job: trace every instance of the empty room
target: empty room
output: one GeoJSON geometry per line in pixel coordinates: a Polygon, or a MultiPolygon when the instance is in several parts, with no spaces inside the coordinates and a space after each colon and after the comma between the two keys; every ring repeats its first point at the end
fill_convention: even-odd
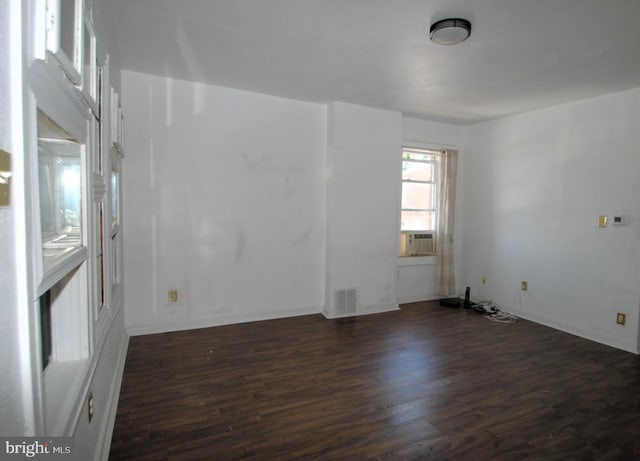
{"type": "Polygon", "coordinates": [[[2,237],[0,348],[0,459],[144,460],[631,460],[640,458],[640,4],[626,0],[406,0],[211,0],[6,0],[0,10],[0,230],[2,237]]]}

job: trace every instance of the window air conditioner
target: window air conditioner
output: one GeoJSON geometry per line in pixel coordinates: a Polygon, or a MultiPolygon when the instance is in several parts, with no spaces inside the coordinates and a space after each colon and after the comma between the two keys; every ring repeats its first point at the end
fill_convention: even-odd
{"type": "Polygon", "coordinates": [[[410,256],[431,255],[435,254],[435,237],[433,233],[423,232],[402,232],[401,239],[401,252],[403,256],[410,256]]]}

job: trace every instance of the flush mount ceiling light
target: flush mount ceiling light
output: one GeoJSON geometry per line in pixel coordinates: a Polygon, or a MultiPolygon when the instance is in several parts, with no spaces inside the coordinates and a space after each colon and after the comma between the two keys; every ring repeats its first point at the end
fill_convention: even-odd
{"type": "Polygon", "coordinates": [[[430,39],[435,43],[442,45],[452,45],[457,44],[465,40],[470,36],[471,28],[471,24],[468,20],[457,18],[439,20],[430,26],[430,39]]]}

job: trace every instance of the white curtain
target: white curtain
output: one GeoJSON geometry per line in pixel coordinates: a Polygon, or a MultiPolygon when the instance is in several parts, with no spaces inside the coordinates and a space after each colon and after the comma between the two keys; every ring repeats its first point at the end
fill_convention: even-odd
{"type": "Polygon", "coordinates": [[[454,258],[453,251],[454,218],[455,212],[456,185],[457,163],[458,151],[446,149],[442,154],[440,164],[437,218],[436,241],[437,265],[437,279],[436,292],[438,296],[450,296],[455,295],[454,258]]]}

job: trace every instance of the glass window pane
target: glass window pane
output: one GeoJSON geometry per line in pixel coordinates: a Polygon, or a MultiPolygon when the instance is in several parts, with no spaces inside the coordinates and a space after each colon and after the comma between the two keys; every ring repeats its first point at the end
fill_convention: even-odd
{"type": "Polygon", "coordinates": [[[403,151],[403,159],[409,160],[428,161],[436,161],[439,157],[439,152],[424,150],[405,148],[403,151]]]}
{"type": "Polygon", "coordinates": [[[410,183],[402,183],[402,203],[401,208],[406,209],[433,209],[433,190],[434,186],[432,184],[410,183]]]}
{"type": "Polygon", "coordinates": [[[429,181],[434,181],[434,163],[423,163],[415,162],[403,161],[402,170],[402,180],[429,181]]]}
{"type": "Polygon", "coordinates": [[[118,173],[112,170],[111,177],[111,202],[112,222],[112,226],[118,225],[118,205],[119,189],[118,191],[119,184],[118,177],[118,173]]]}
{"type": "Polygon", "coordinates": [[[82,146],[74,140],[54,122],[43,114],[39,112],[38,121],[38,163],[41,236],[45,269],[50,261],[68,251],[81,245],[82,225],[82,165],[81,158],[82,146]]]}
{"type": "Polygon", "coordinates": [[[53,140],[39,140],[39,169],[41,225],[43,244],[49,243],[53,240],[59,241],[63,237],[67,243],[74,239],[79,241],[81,229],[81,210],[82,206],[81,189],[81,166],[78,147],[76,143],[53,140]]]}
{"type": "Polygon", "coordinates": [[[84,42],[83,63],[83,76],[86,88],[90,87],[90,81],[92,70],[93,62],[94,64],[92,53],[92,36],[86,24],[85,25],[83,31],[84,42]]]}
{"type": "Polygon", "coordinates": [[[68,59],[77,67],[76,58],[77,60],[76,53],[76,0],[60,0],[60,47],[68,59]]]}
{"type": "Polygon", "coordinates": [[[96,98],[96,63],[94,55],[95,43],[95,38],[85,22],[83,36],[84,44],[82,82],[83,87],[91,97],[95,100],[96,98]]]}
{"type": "Polygon", "coordinates": [[[115,236],[111,238],[112,266],[112,285],[117,285],[119,282],[119,270],[118,266],[119,262],[118,253],[118,241],[115,236]]]}
{"type": "Polygon", "coordinates": [[[429,230],[435,230],[435,211],[401,211],[401,230],[406,231],[429,230]]]}
{"type": "Polygon", "coordinates": [[[103,307],[105,303],[105,272],[104,249],[105,245],[104,238],[104,215],[103,202],[100,202],[98,207],[99,223],[99,228],[97,233],[98,247],[98,253],[97,262],[98,304],[99,308],[103,307]]]}

